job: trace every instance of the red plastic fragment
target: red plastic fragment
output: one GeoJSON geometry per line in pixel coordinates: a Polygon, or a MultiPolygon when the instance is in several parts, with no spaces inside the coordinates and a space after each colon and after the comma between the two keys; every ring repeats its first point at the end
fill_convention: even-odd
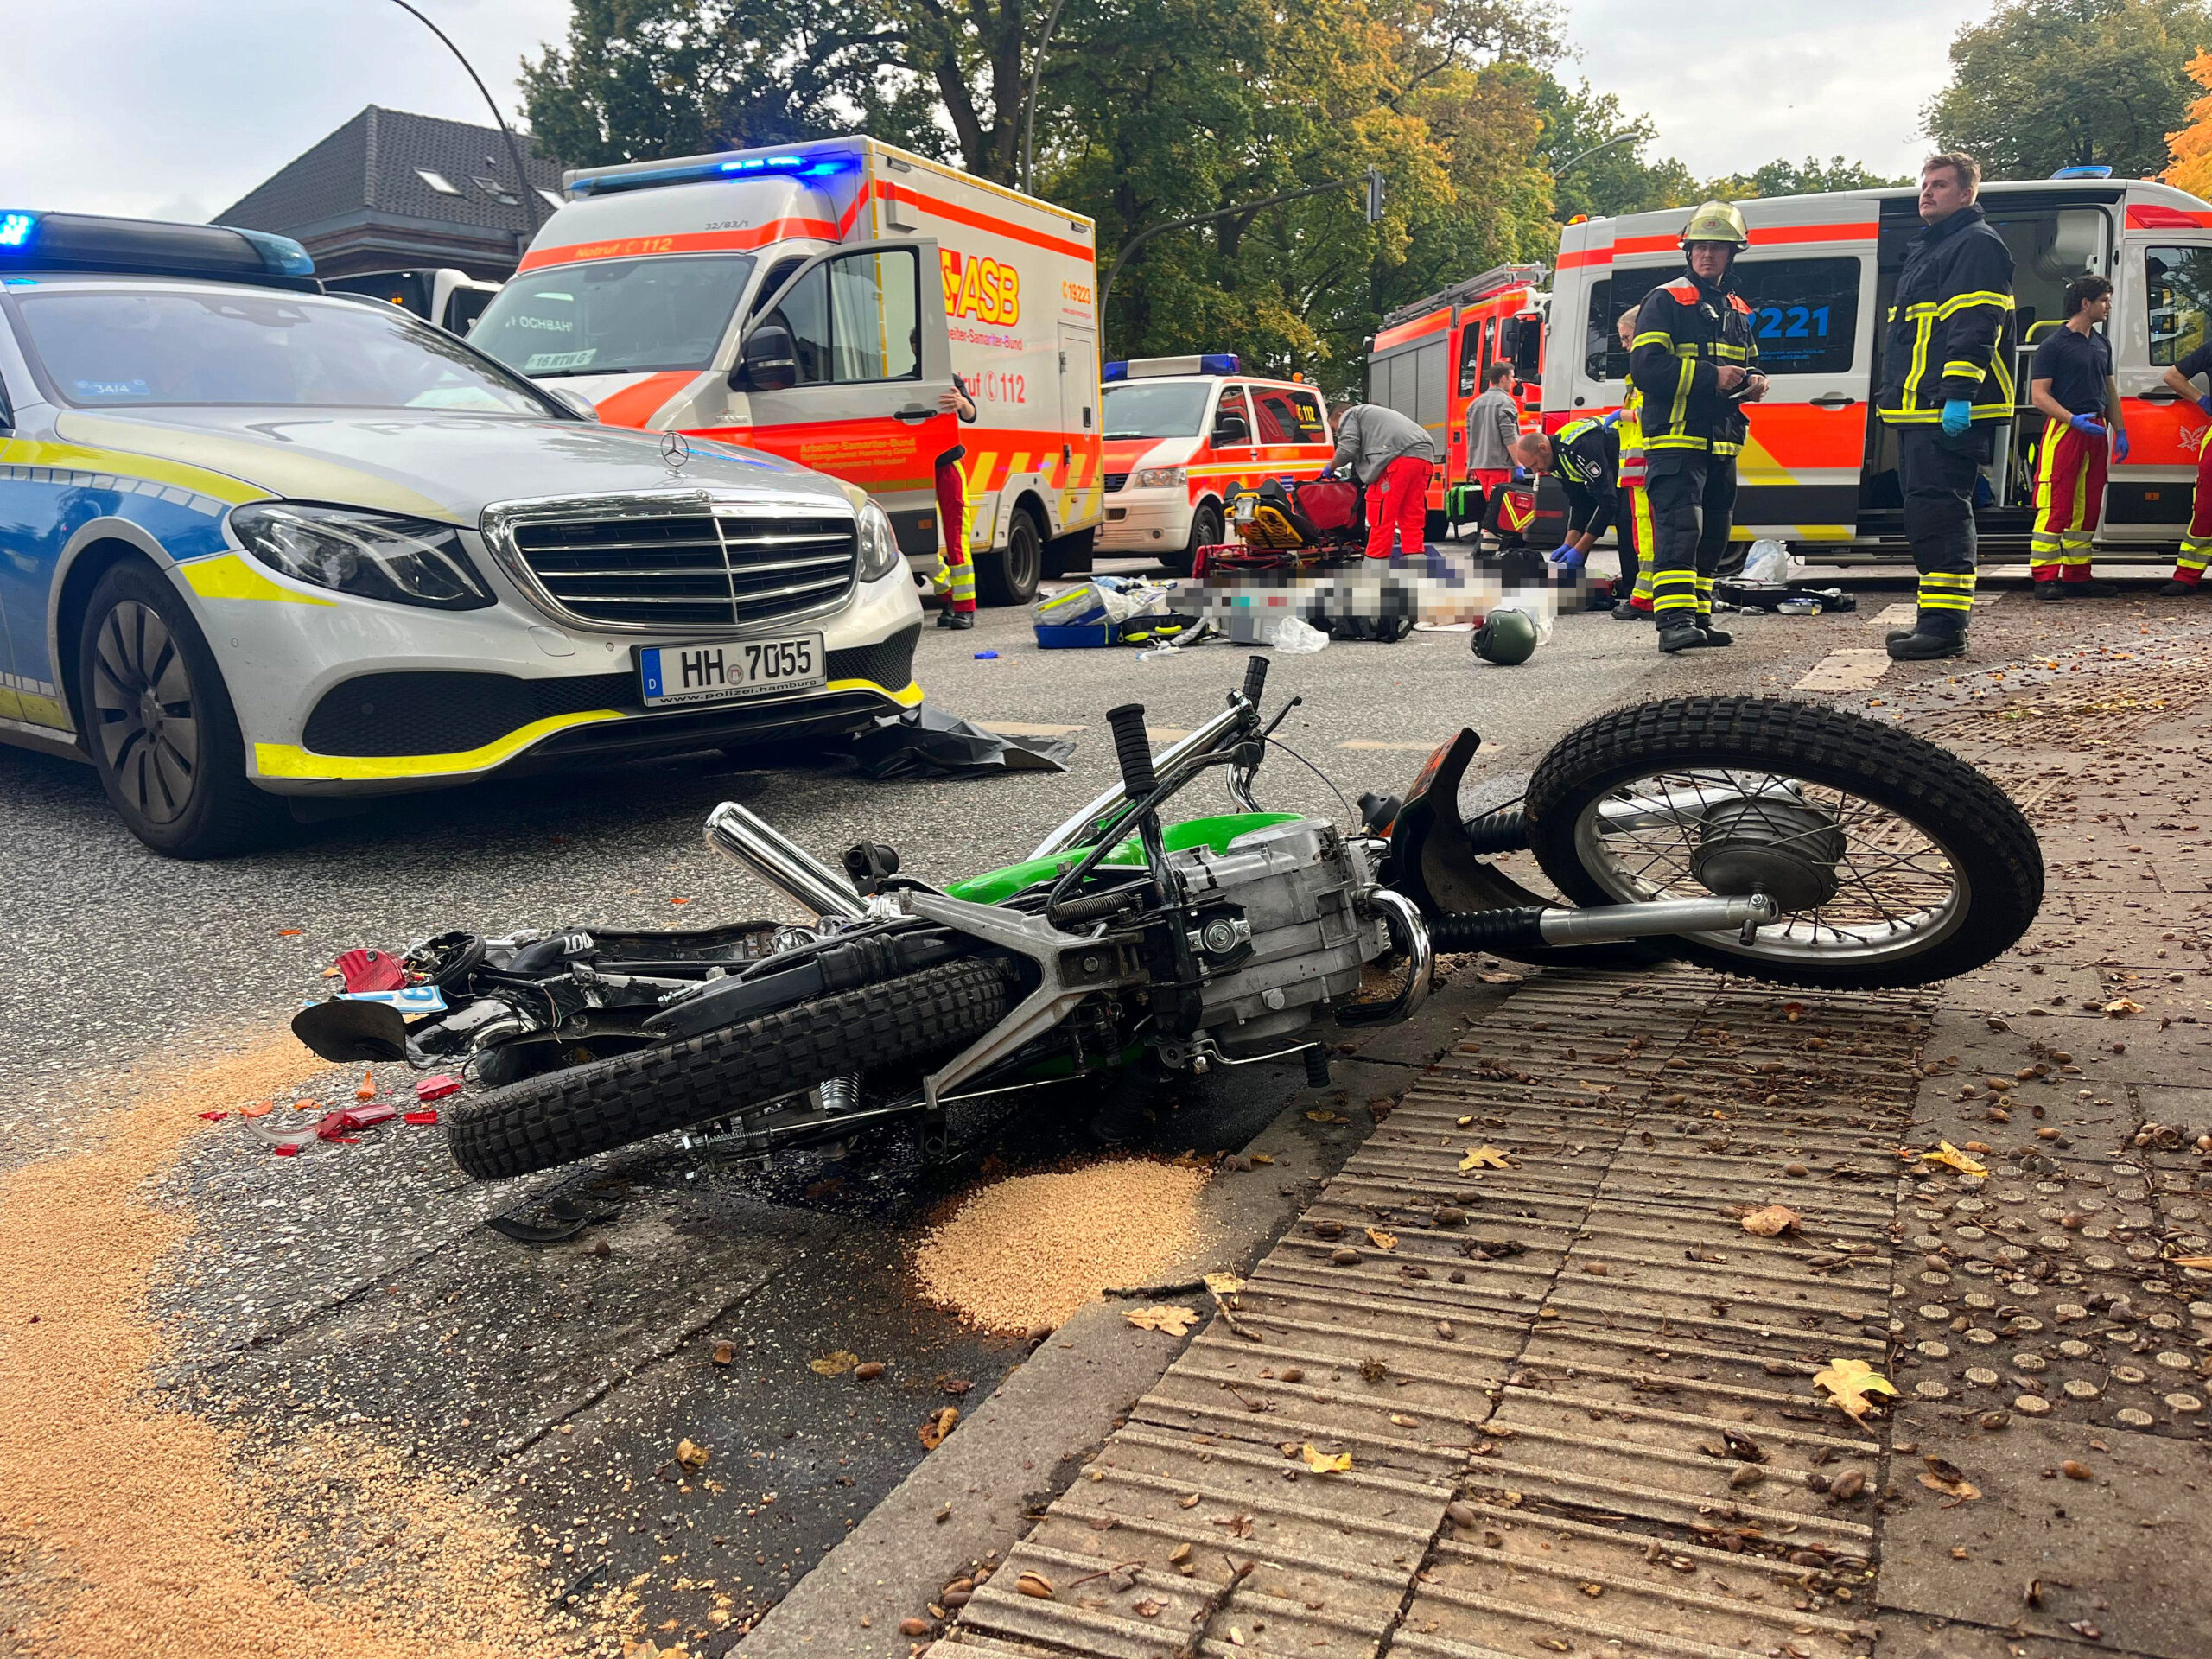
{"type": "Polygon", "coordinates": [[[325,1113],[315,1127],[317,1136],[327,1141],[346,1141],[348,1131],[371,1127],[389,1121],[397,1116],[397,1109],[386,1103],[369,1103],[325,1113]]]}
{"type": "Polygon", "coordinates": [[[224,1111],[211,1111],[201,1113],[198,1115],[203,1120],[212,1122],[217,1122],[224,1120],[229,1114],[224,1111]]]}
{"type": "Polygon", "coordinates": [[[439,1122],[439,1114],[434,1108],[426,1109],[409,1111],[404,1114],[404,1121],[411,1125],[436,1125],[439,1122]]]}
{"type": "Polygon", "coordinates": [[[291,1157],[298,1155],[301,1147],[296,1144],[286,1143],[272,1146],[271,1150],[275,1155],[282,1157],[291,1157]]]}
{"type": "Polygon", "coordinates": [[[347,993],[382,991],[400,988],[405,982],[405,976],[397,960],[387,953],[377,950],[358,948],[338,956],[334,964],[343,976],[347,993]]]}
{"type": "Polygon", "coordinates": [[[416,1088],[419,1101],[427,1103],[441,1099],[459,1091],[461,1087],[460,1080],[448,1074],[435,1074],[418,1082],[416,1088]]]}

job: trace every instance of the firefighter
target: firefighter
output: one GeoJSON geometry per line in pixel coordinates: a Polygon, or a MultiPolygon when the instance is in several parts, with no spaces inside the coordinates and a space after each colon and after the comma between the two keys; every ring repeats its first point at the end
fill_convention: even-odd
{"type": "Polygon", "coordinates": [[[1767,380],[1758,370],[1751,309],[1730,287],[1732,264],[1750,240],[1740,213],[1732,204],[1708,200],[1691,215],[1680,242],[1688,267],[1682,275],[1650,290],[1637,310],[1630,355],[1630,381],[1641,401],[1641,429],[1654,544],[1650,553],[1654,613],[1662,652],[1732,644],[1732,635],[1711,626],[1713,575],[1729,539],[1737,484],[1736,462],[1749,427],[1743,406],[1764,396],[1767,380]]]}
{"type": "Polygon", "coordinates": [[[1618,476],[1621,462],[1621,438],[1617,428],[1600,417],[1587,416],[1569,423],[1550,435],[1535,432],[1519,435],[1508,448],[1514,462],[1534,474],[1555,473],[1567,496],[1568,531],[1567,540],[1549,555],[1550,561],[1580,569],[1597,539],[1611,527],[1619,508],[1618,476]]]}
{"type": "Polygon", "coordinates": [[[2107,480],[2107,457],[2124,462],[2130,450],[2108,340],[2097,328],[2108,319],[2113,305],[2113,283],[2102,276],[2084,275],[2064,289],[2068,321],[2037,346],[2031,369],[2031,401],[2047,417],[2038,454],[2035,521],[2031,537],[2033,591],[2037,600],[2110,596],[2118,591],[2114,585],[2091,581],[2092,546],[2107,480]]]}
{"type": "Polygon", "coordinates": [[[1971,156],[1949,151],[1930,157],[1922,169],[1918,206],[1924,228],[1909,245],[1888,318],[1878,413],[1897,434],[1904,529],[1919,572],[1916,626],[1889,636],[1888,654],[1896,660],[1931,660],[1964,654],[1975,582],[1976,537],[1972,497],[1981,468],[1992,457],[1994,432],[2013,415],[2013,262],[2011,253],[1975,201],[1981,170],[1971,156]]]}
{"type": "MultiPolygon", "coordinates": [[[[1623,621],[1649,621],[1653,613],[1651,550],[1654,545],[1640,424],[1641,401],[1633,384],[1628,385],[1624,408],[1615,416],[1620,443],[1618,485],[1621,496],[1615,532],[1620,573],[1611,617],[1623,621]]],[[[1624,356],[1630,353],[1637,313],[1632,307],[1618,319],[1617,332],[1624,356]]]]}
{"type": "MultiPolygon", "coordinates": [[[[2166,596],[2187,596],[2206,592],[2202,582],[2209,563],[2212,564],[2212,427],[2209,427],[2199,443],[2195,500],[2191,519],[2181,546],[2172,577],[2158,592],[2166,596]]],[[[2212,416],[2212,393],[2199,390],[2197,376],[2212,377],[2212,338],[2164,370],[2163,383],[2180,397],[2197,404],[2209,416],[2212,416]]]]}
{"type": "MultiPolygon", "coordinates": [[[[974,628],[976,606],[975,573],[966,549],[967,508],[965,480],[961,465],[965,454],[964,445],[955,445],[938,456],[933,471],[944,550],[943,567],[933,582],[933,590],[945,600],[936,625],[941,628],[963,630],[974,628]]],[[[956,414],[963,424],[972,424],[977,420],[977,409],[961,376],[954,374],[950,391],[940,394],[939,410],[956,414]]]]}

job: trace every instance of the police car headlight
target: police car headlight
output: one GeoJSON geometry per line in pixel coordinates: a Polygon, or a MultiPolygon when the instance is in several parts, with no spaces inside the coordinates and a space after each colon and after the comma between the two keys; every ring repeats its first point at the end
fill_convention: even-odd
{"type": "Polygon", "coordinates": [[[864,501],[858,518],[858,575],[862,582],[879,580],[901,566],[902,560],[894,532],[887,514],[874,500],[864,501]]]}
{"type": "Polygon", "coordinates": [[[1187,484],[1188,472],[1185,466],[1139,469],[1131,481],[1135,486],[1141,489],[1183,487],[1187,484]]]}
{"type": "Polygon", "coordinates": [[[232,531],[244,548],[263,563],[298,580],[357,596],[400,603],[456,610],[484,607],[496,602],[470,565],[455,528],[434,522],[365,511],[286,503],[262,503],[237,507],[229,517],[232,531]]]}

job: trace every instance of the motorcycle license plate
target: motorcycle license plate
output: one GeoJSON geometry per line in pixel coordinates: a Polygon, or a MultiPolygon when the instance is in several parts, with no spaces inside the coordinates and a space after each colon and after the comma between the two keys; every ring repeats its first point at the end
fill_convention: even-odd
{"type": "Polygon", "coordinates": [[[649,708],[721,702],[817,688],[826,683],[826,655],[821,633],[809,633],[779,639],[642,647],[636,651],[642,702],[649,708]]]}

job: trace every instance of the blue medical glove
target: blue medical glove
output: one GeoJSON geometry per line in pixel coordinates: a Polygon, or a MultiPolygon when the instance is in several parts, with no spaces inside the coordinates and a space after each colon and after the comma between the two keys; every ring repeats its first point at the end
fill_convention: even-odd
{"type": "Polygon", "coordinates": [[[1570,568],[1579,568],[1583,564],[1586,556],[1575,543],[1571,541],[1560,545],[1547,556],[1549,562],[1570,568]]]}
{"type": "Polygon", "coordinates": [[[2212,393],[2197,400],[2199,407],[2202,409],[2208,415],[2212,415],[2212,393]]]}
{"type": "Polygon", "coordinates": [[[2128,458],[2130,445],[2128,435],[2124,428],[2114,429],[2113,435],[2113,459],[2118,462],[2125,462],[2128,458]]]}
{"type": "Polygon", "coordinates": [[[1963,435],[1969,428],[1972,407],[1968,400],[1956,397],[1945,402],[1941,418],[1941,427],[1945,435],[1955,437],[1963,435]]]}
{"type": "Polygon", "coordinates": [[[2069,423],[2073,429],[2088,435],[2104,436],[2105,429],[2099,416],[2092,412],[2072,415],[2069,423]]]}
{"type": "Polygon", "coordinates": [[[1625,408],[1613,410],[1601,420],[1601,426],[1610,429],[1617,427],[1625,414],[1625,408]]]}
{"type": "Polygon", "coordinates": [[[1331,480],[1334,478],[1335,471],[1333,465],[1325,466],[1319,475],[1321,480],[1331,480]]]}

